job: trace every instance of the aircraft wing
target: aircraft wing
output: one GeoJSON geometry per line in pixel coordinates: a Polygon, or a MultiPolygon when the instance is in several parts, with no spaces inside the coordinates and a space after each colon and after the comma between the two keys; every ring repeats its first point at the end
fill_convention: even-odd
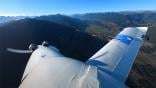
{"type": "Polygon", "coordinates": [[[101,69],[108,73],[115,78],[121,81],[121,82],[125,82],[125,81],[127,78],[132,66],[134,62],[138,52],[142,44],[143,40],[146,35],[147,29],[149,28],[145,27],[129,27],[127,28],[126,28],[122,31],[113,39],[101,49],[86,62],[87,63],[96,66],[101,69]]]}

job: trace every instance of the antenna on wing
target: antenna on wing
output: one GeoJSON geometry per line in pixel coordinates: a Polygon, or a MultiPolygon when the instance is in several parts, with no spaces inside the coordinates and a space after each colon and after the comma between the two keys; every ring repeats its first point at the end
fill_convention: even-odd
{"type": "Polygon", "coordinates": [[[142,35],[142,39],[143,38],[147,40],[150,40],[149,36],[147,35],[142,35]]]}
{"type": "Polygon", "coordinates": [[[150,40],[150,37],[147,35],[145,36],[146,40],[150,40]]]}

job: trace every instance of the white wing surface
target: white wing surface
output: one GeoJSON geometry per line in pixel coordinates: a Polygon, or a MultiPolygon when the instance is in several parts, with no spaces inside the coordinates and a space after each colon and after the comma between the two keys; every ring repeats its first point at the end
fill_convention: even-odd
{"type": "Polygon", "coordinates": [[[145,27],[130,27],[126,28],[121,32],[113,39],[100,50],[87,61],[87,63],[92,65],[96,66],[115,77],[117,79],[123,82],[125,81],[129,73],[134,62],[138,52],[142,44],[143,40],[146,35],[147,29],[149,28],[145,27]]]}

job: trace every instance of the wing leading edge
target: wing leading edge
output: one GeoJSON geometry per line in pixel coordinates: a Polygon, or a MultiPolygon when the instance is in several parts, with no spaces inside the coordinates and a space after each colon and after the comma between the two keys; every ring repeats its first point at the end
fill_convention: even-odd
{"type": "Polygon", "coordinates": [[[146,35],[146,34],[148,27],[130,27],[126,28],[122,31],[113,39],[101,49],[86,62],[88,64],[96,66],[101,69],[108,73],[113,77],[117,79],[122,82],[126,82],[125,81],[127,78],[132,66],[134,62],[138,52],[142,44],[143,40],[146,35]]]}

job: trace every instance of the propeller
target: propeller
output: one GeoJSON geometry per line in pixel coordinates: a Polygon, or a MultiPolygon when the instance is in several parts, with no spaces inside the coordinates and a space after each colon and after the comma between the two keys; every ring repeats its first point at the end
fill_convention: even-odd
{"type": "Polygon", "coordinates": [[[30,50],[21,50],[9,48],[7,48],[7,51],[15,53],[32,53],[34,51],[30,50]]]}
{"type": "Polygon", "coordinates": [[[30,44],[29,46],[29,50],[22,50],[10,48],[7,48],[7,51],[15,53],[31,53],[38,48],[36,44],[30,44]]]}
{"type": "MultiPolygon", "coordinates": [[[[22,50],[10,48],[7,48],[7,51],[15,53],[31,53],[39,47],[35,44],[30,44],[29,46],[29,50],[22,50]]],[[[48,47],[49,45],[47,41],[43,41],[42,46],[44,46],[48,47]]]]}

